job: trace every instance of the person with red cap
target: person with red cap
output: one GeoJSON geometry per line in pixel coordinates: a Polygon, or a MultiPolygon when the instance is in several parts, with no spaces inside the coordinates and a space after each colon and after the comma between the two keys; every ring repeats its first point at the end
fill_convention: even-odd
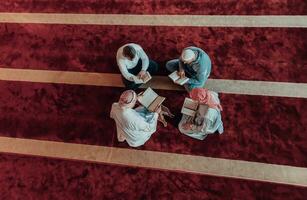
{"type": "Polygon", "coordinates": [[[201,140],[205,139],[208,134],[212,134],[216,132],[222,134],[224,130],[221,115],[222,107],[217,93],[204,88],[194,88],[189,94],[190,98],[197,102],[201,105],[205,105],[203,110],[200,109],[200,106],[194,118],[183,114],[182,118],[178,126],[180,132],[185,134],[193,138],[201,140]]]}
{"type": "Polygon", "coordinates": [[[110,113],[110,117],[115,120],[117,131],[117,137],[120,142],[126,141],[130,145],[128,146],[137,147],[143,145],[151,136],[156,130],[159,113],[162,111],[159,109],[155,112],[150,112],[145,108],[141,106],[134,109],[137,99],[137,94],[132,90],[127,90],[122,93],[118,102],[112,104],[111,112],[110,113]]]}
{"type": "Polygon", "coordinates": [[[195,47],[191,46],[184,49],[183,50],[179,59],[175,59],[171,60],[166,63],[166,67],[169,72],[173,72],[177,70],[180,77],[185,77],[185,76],[189,78],[189,80],[184,86],[188,92],[189,91],[190,91],[194,88],[203,88],[211,72],[211,61],[208,55],[201,49],[197,47],[195,47]]]}

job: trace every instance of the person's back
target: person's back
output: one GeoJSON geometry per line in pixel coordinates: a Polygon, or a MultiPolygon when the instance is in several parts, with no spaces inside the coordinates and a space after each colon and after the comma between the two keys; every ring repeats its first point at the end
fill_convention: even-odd
{"type": "Polygon", "coordinates": [[[135,106],[135,101],[124,106],[120,103],[113,103],[111,110],[110,117],[114,119],[116,123],[118,140],[121,141],[126,141],[130,146],[135,147],[143,145],[150,137],[156,130],[158,115],[157,113],[147,113],[143,111],[145,110],[139,109],[131,109],[135,106]]]}
{"type": "Polygon", "coordinates": [[[191,68],[192,66],[193,70],[197,72],[197,74],[203,74],[204,82],[206,81],[206,78],[208,78],[211,72],[211,61],[209,57],[206,52],[205,52],[201,49],[200,48],[191,46],[192,47],[187,47],[187,49],[191,49],[192,51],[197,52],[198,55],[195,61],[191,63],[191,68]]]}
{"type": "Polygon", "coordinates": [[[211,108],[208,108],[208,109],[204,117],[204,123],[203,130],[201,131],[208,133],[206,134],[211,134],[217,131],[221,134],[222,132],[223,134],[223,125],[221,117],[221,114],[219,110],[211,108]]]}
{"type": "Polygon", "coordinates": [[[179,59],[175,59],[171,60],[166,63],[166,67],[168,71],[173,72],[177,70],[180,77],[185,77],[185,76],[189,78],[189,81],[184,85],[187,90],[190,91],[195,88],[203,88],[211,72],[211,61],[208,55],[201,49],[197,47],[189,46],[191,47],[187,47],[183,50],[179,59]]]}
{"type": "Polygon", "coordinates": [[[146,54],[143,50],[141,46],[137,44],[133,43],[129,43],[120,47],[117,52],[116,59],[120,70],[124,76],[127,80],[133,81],[134,80],[130,77],[134,75],[132,74],[127,74],[126,69],[130,69],[134,68],[137,64],[140,58],[144,58],[143,70],[147,70],[148,64],[148,58],[146,54]]]}
{"type": "Polygon", "coordinates": [[[117,52],[116,56],[117,64],[122,75],[122,79],[125,86],[129,89],[135,89],[139,87],[143,84],[138,82],[144,79],[147,75],[147,71],[150,75],[154,75],[158,70],[158,64],[152,60],[150,60],[145,52],[140,45],[133,43],[129,43],[120,47],[117,52]]]}

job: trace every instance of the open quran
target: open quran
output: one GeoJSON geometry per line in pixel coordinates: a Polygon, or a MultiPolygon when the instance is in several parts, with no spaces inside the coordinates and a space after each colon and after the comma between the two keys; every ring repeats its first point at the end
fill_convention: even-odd
{"type": "Polygon", "coordinates": [[[154,112],[158,109],[166,98],[161,96],[160,96],[149,87],[142,93],[138,95],[138,100],[140,103],[142,105],[148,109],[149,111],[154,112]]]}
{"type": "Polygon", "coordinates": [[[201,115],[205,115],[206,111],[207,113],[208,106],[200,104],[199,103],[198,101],[193,100],[189,98],[185,98],[183,106],[181,110],[181,113],[192,117],[196,117],[195,116],[198,112],[201,115]]]}
{"type": "Polygon", "coordinates": [[[149,72],[146,72],[144,76],[141,78],[136,77],[134,78],[134,82],[137,84],[147,83],[148,81],[152,79],[152,78],[149,72]]]}
{"type": "Polygon", "coordinates": [[[189,78],[185,77],[181,78],[178,74],[178,71],[175,71],[167,76],[175,83],[179,85],[183,85],[189,81],[189,78]]]}

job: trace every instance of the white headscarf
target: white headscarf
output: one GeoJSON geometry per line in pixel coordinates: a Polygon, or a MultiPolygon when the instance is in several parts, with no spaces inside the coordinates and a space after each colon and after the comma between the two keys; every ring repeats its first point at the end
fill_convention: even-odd
{"type": "Polygon", "coordinates": [[[137,97],[136,93],[132,90],[127,90],[123,92],[120,97],[119,102],[120,107],[128,107],[130,105],[134,104],[137,98],[137,97]]]}
{"type": "Polygon", "coordinates": [[[194,57],[195,59],[195,53],[190,49],[185,49],[182,51],[181,58],[183,62],[184,60],[184,62],[192,60],[194,57]]]}

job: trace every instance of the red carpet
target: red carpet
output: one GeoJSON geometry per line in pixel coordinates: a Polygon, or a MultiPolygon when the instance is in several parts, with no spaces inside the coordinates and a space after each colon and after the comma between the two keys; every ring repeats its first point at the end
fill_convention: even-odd
{"type": "MultiPolygon", "coordinates": [[[[117,49],[122,45],[128,42],[133,42],[141,44],[151,58],[158,61],[163,69],[167,60],[177,58],[184,47],[194,45],[203,48],[210,56],[213,64],[211,78],[254,80],[299,82],[307,82],[307,63],[306,50],[307,42],[305,38],[307,34],[307,29],[249,28],[203,28],[169,27],[103,26],[61,25],[37,25],[1,24],[0,29],[1,44],[0,65],[15,68],[23,68],[78,71],[112,72],[119,73],[115,58],[117,49]]],[[[168,74],[164,68],[159,74],[168,74]]]]}
{"type": "MultiPolygon", "coordinates": [[[[184,47],[194,45],[203,48],[210,56],[213,66],[210,78],[242,80],[256,80],[307,83],[307,28],[234,28],[122,26],[66,25],[12,24],[1,23],[0,28],[0,67],[52,70],[119,73],[114,55],[119,47],[128,42],[140,43],[151,58],[158,61],[161,66],[160,75],[167,75],[164,65],[168,59],[176,58],[184,47]]],[[[66,160],[0,153],[0,199],[165,199],[299,199],[306,199],[307,188],[286,185],[176,172],[66,160]]],[[[307,99],[278,97],[221,94],[220,97],[224,110],[222,114],[225,130],[223,135],[210,135],[203,141],[194,140],[179,133],[176,127],[180,118],[180,110],[185,94],[181,91],[157,91],[161,95],[167,97],[166,105],[177,114],[166,129],[159,125],[158,130],[145,145],[136,149],[204,156],[303,167],[307,168],[307,99]]],[[[114,122],[109,117],[110,105],[117,100],[123,88],[103,87],[0,81],[0,136],[57,141],[125,148],[131,148],[125,143],[119,143],[116,139],[114,122]]],[[[168,1],[160,0],[136,1],[122,0],[89,0],[85,1],[73,0],[12,0],[0,2],[0,12],[55,13],[145,14],[230,15],[307,15],[307,4],[305,0],[250,0],[240,1],[178,0],[168,1]]]]}
{"type": "Polygon", "coordinates": [[[8,1],[4,1],[0,3],[0,12],[35,12],[68,13],[100,13],[129,14],[186,14],[191,15],[195,14],[226,15],[307,15],[307,8],[306,1],[302,0],[283,0],[279,1],[275,0],[245,0],[237,1],[231,0],[227,1],[223,0],[217,0],[213,1],[207,0],[174,0],[170,1],[158,0],[149,0],[145,1],[139,0],[89,0],[85,1],[75,0],[46,0],[42,1],[34,0],[12,0],[8,1]]]}
{"type": "Polygon", "coordinates": [[[0,154],[0,181],[1,189],[0,198],[3,199],[107,199],[273,199],[285,199],[291,196],[291,199],[304,199],[307,194],[307,190],[304,188],[284,185],[253,181],[246,181],[235,179],[197,175],[193,174],[162,171],[129,167],[125,167],[73,161],[42,158],[38,158],[14,155],[0,154]]]}
{"type": "MultiPolygon", "coordinates": [[[[238,95],[222,94],[221,99],[224,106],[223,117],[225,134],[209,136],[205,141],[197,141],[180,134],[177,129],[177,125],[180,118],[180,110],[184,97],[184,93],[177,91],[157,91],[162,95],[167,97],[166,104],[177,114],[177,118],[173,120],[168,128],[159,127],[157,132],[141,149],[189,154],[243,160],[300,166],[307,167],[306,155],[307,151],[307,134],[301,134],[307,131],[307,120],[306,113],[301,111],[306,109],[307,99],[238,95]],[[169,99],[176,99],[174,102],[169,99]]],[[[114,123],[108,118],[112,103],[118,100],[123,88],[116,88],[81,86],[70,86],[66,85],[8,82],[0,83],[0,91],[2,95],[0,99],[0,108],[5,114],[0,116],[0,134],[7,136],[29,138],[111,146],[128,147],[126,143],[117,143],[115,135],[115,127],[109,125],[114,123]]]]}

